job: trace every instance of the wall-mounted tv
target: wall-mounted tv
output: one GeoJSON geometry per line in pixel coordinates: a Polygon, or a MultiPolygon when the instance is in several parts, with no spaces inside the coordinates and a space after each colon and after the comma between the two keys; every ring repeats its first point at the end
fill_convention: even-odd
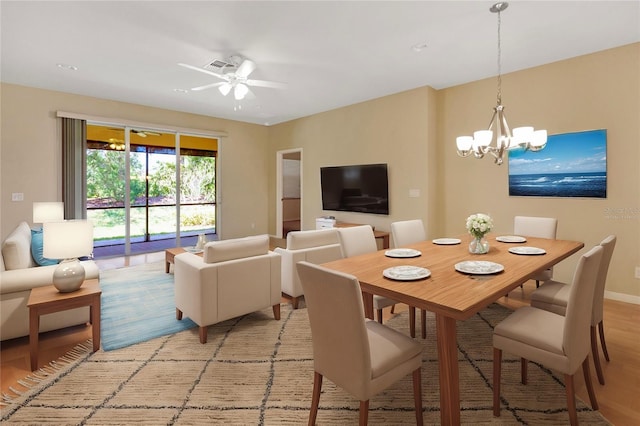
{"type": "Polygon", "coordinates": [[[387,164],[367,164],[359,165],[321,167],[320,171],[321,177],[321,186],[323,210],[345,211],[389,215],[387,164]]]}

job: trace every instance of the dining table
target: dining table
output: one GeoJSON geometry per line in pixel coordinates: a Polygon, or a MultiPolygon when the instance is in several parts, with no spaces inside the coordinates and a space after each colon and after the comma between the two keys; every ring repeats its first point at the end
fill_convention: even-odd
{"type": "Polygon", "coordinates": [[[556,264],[582,249],[585,244],[575,241],[504,235],[488,235],[489,251],[484,254],[470,254],[468,245],[472,238],[467,235],[425,241],[389,250],[382,250],[325,263],[321,266],[353,275],[359,280],[362,291],[366,317],[373,319],[373,295],[380,295],[419,309],[423,309],[434,313],[435,317],[439,375],[441,425],[460,425],[460,389],[457,352],[457,321],[464,321],[526,282],[533,275],[556,264]]]}

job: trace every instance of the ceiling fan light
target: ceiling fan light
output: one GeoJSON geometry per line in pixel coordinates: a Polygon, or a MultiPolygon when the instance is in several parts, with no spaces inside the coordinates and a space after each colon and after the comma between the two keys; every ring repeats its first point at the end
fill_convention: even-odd
{"type": "Polygon", "coordinates": [[[232,87],[231,84],[227,83],[221,84],[218,88],[220,92],[223,96],[227,96],[229,93],[232,87]]]}
{"type": "Polygon", "coordinates": [[[234,92],[234,96],[236,100],[242,100],[247,94],[249,90],[248,86],[244,84],[240,83],[235,86],[234,92]]]}

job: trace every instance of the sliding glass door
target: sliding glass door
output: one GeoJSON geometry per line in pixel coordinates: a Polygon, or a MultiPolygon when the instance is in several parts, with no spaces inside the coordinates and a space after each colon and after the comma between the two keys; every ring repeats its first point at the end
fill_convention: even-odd
{"type": "Polygon", "coordinates": [[[178,135],[149,130],[101,126],[88,124],[87,129],[87,217],[94,222],[97,252],[101,252],[100,247],[109,247],[109,255],[122,255],[134,252],[153,251],[161,247],[152,243],[159,241],[165,242],[164,247],[182,245],[180,238],[204,233],[215,234],[215,176],[217,139],[178,135]]]}

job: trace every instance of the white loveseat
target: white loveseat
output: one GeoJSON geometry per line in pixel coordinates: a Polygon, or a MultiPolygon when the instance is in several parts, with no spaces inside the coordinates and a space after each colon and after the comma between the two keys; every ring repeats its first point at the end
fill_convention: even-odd
{"type": "Polygon", "coordinates": [[[299,298],[304,294],[296,268],[296,264],[301,261],[304,261],[315,264],[319,264],[339,259],[343,257],[336,229],[323,229],[321,230],[293,231],[288,233],[286,248],[277,248],[274,250],[282,256],[282,292],[291,299],[293,308],[297,309],[299,298]]]}
{"type": "MultiPolygon", "coordinates": [[[[27,305],[28,299],[32,288],[51,285],[53,272],[57,265],[43,266],[37,266],[31,254],[31,230],[27,222],[21,222],[15,230],[3,242],[1,251],[2,257],[0,264],[0,341],[29,335],[29,315],[27,305]]],[[[89,321],[89,307],[85,307],[41,316],[39,331],[43,332],[85,323],[89,321]]],[[[87,279],[99,278],[99,270],[94,261],[83,261],[87,279]]]]}
{"type": "Polygon", "coordinates": [[[202,257],[191,253],[183,253],[174,257],[174,278],[176,313],[177,319],[182,319],[183,313],[199,326],[200,343],[207,343],[207,327],[222,321],[260,310],[272,306],[275,319],[280,320],[281,284],[281,255],[269,251],[269,235],[260,235],[242,238],[210,242],[205,245],[202,257]]]}

